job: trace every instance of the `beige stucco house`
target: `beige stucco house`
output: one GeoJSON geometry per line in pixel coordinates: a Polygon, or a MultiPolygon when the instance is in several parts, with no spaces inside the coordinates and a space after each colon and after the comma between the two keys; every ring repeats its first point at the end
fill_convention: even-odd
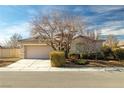
{"type": "Polygon", "coordinates": [[[31,38],[20,40],[19,43],[21,46],[21,55],[20,53],[21,57],[21,58],[32,59],[48,59],[49,58],[49,54],[52,50],[53,49],[44,42],[42,42],[36,37],[37,38],[33,37],[35,38],[31,38]]]}
{"type": "Polygon", "coordinates": [[[124,41],[119,41],[118,46],[120,48],[124,48],[124,41]]]}
{"type": "MultiPolygon", "coordinates": [[[[45,41],[39,41],[41,40],[37,37],[33,37],[35,38],[31,38],[20,40],[19,43],[21,46],[21,54],[20,54],[22,58],[33,59],[47,59],[49,58],[49,54],[52,50],[53,49],[44,42],[45,41]]],[[[72,44],[71,43],[71,47],[70,51],[72,52],[85,51],[85,52],[87,51],[91,52],[92,51],[99,51],[99,50],[102,45],[104,41],[102,40],[94,40],[89,38],[85,36],[78,36],[74,38],[72,44]]]]}
{"type": "Polygon", "coordinates": [[[74,38],[72,44],[71,43],[71,47],[70,51],[73,53],[78,53],[83,52],[81,53],[86,52],[93,52],[100,51],[100,50],[103,45],[104,40],[95,40],[85,36],[78,36],[74,38]]]}

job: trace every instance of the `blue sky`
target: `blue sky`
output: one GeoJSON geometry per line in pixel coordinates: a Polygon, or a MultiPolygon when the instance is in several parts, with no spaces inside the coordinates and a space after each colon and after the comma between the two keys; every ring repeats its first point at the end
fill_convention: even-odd
{"type": "Polygon", "coordinates": [[[31,6],[26,6],[22,5],[18,6],[2,6],[1,4],[0,9],[0,42],[1,42],[8,39],[12,34],[17,33],[21,34],[24,37],[22,38],[26,38],[30,36],[30,28],[29,23],[33,17],[37,12],[37,11],[41,11],[42,16],[51,12],[52,11],[63,11],[73,15],[79,15],[83,16],[84,19],[83,19],[88,25],[88,29],[92,31],[97,30],[95,31],[100,31],[102,36],[105,37],[106,35],[113,34],[117,36],[119,40],[124,40],[124,6],[103,6],[99,5],[95,6],[88,6],[84,5],[80,6],[44,6],[40,5],[42,6],[35,5],[31,6]]]}

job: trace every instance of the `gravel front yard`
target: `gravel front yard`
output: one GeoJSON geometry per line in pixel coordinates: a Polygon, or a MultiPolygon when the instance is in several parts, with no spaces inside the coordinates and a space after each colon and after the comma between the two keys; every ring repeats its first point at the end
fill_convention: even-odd
{"type": "Polygon", "coordinates": [[[18,58],[0,58],[0,67],[5,67],[17,61],[18,60],[20,59],[18,58]]]}
{"type": "Polygon", "coordinates": [[[86,66],[90,66],[93,67],[91,66],[98,67],[124,67],[124,61],[119,62],[119,61],[112,60],[106,61],[98,60],[97,62],[95,61],[91,61],[89,62],[91,63],[86,66]]]}
{"type": "Polygon", "coordinates": [[[111,60],[107,61],[103,60],[96,60],[98,61],[94,60],[86,60],[90,63],[89,64],[81,65],[76,65],[75,63],[71,62],[66,64],[65,66],[68,67],[124,67],[124,61],[119,61],[111,60]]]}

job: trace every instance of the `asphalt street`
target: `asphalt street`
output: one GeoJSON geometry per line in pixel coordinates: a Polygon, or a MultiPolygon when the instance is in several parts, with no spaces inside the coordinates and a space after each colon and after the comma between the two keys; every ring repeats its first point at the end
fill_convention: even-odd
{"type": "Polygon", "coordinates": [[[27,71],[1,71],[0,74],[0,87],[3,88],[97,88],[107,88],[124,87],[124,73],[122,72],[88,72],[80,72],[76,71],[68,72],[51,72],[45,71],[47,72],[33,71],[35,72],[30,71],[26,72],[27,71]]]}

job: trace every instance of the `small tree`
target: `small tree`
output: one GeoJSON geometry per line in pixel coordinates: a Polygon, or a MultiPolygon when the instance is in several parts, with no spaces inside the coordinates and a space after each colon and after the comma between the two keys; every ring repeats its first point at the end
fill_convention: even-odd
{"type": "Polygon", "coordinates": [[[16,33],[12,35],[8,41],[5,41],[4,46],[6,47],[15,48],[19,47],[18,44],[18,40],[22,39],[22,36],[19,34],[16,33]]]}
{"type": "Polygon", "coordinates": [[[110,47],[111,48],[116,48],[118,44],[118,39],[113,35],[108,35],[107,39],[105,43],[105,45],[110,47]]]}

